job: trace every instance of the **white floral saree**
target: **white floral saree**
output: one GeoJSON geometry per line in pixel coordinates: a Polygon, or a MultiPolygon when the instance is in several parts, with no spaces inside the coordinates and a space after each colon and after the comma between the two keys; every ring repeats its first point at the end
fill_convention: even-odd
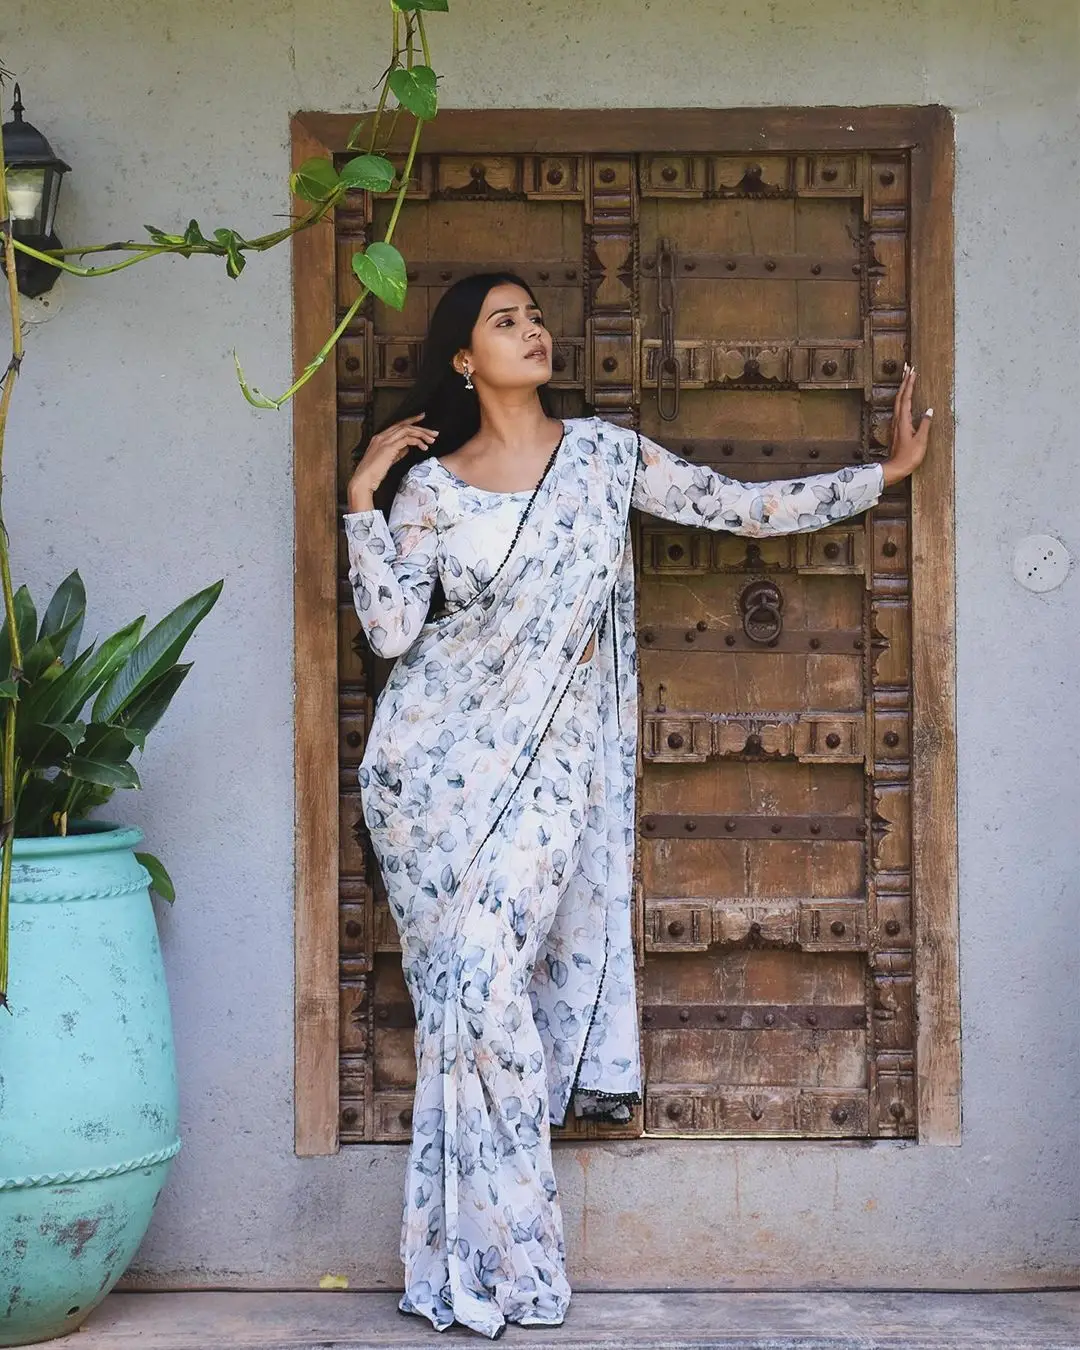
{"type": "Polygon", "coordinates": [[[747,484],[680,459],[632,430],[590,416],[565,420],[563,437],[535,493],[492,493],[466,485],[433,457],[409,470],[386,522],[375,510],[345,515],[355,609],[375,651],[399,658],[378,701],[359,777],[365,817],[401,938],[404,972],[416,1013],[417,1083],[400,1248],[407,1275],[401,1307],[444,1329],[457,1321],[493,1338],[510,1322],[561,1323],[570,1297],[550,1142],[550,1123],[562,1123],[572,1101],[594,1111],[640,1101],[641,1083],[631,937],[631,883],[637,712],[634,576],[628,526],[630,507],[682,524],[757,536],[817,529],[874,505],[883,490],[883,469],[877,463],[791,480],[747,484]],[[425,623],[435,579],[442,580],[449,610],[425,623]]]}

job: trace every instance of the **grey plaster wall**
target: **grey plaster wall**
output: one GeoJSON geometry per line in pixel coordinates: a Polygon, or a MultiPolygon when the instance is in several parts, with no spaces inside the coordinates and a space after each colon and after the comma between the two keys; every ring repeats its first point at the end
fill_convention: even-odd
{"type": "MultiPolygon", "coordinates": [[[[453,0],[453,14],[429,22],[445,107],[943,103],[955,110],[957,134],[957,472],[960,788],[965,1141],[960,1148],[750,1142],[634,1144],[561,1149],[558,1156],[573,1277],[579,1286],[1031,1286],[1067,1280],[1077,1266],[1077,721],[1074,709],[1079,576],[1044,596],[1029,595],[1011,579],[1012,548],[1029,531],[1054,532],[1077,557],[1077,13],[1070,0],[769,0],[618,0],[584,7],[575,0],[453,0]]],[[[355,1285],[396,1284],[401,1149],[354,1147],[331,1159],[298,1161],[292,1154],[291,460],[288,414],[254,413],[239,397],[229,355],[235,345],[256,383],[281,389],[291,368],[288,257],[281,251],[254,262],[237,284],[200,259],[134,269],[104,282],[68,284],[63,311],[31,334],[6,457],[5,509],[20,579],[41,594],[77,565],[88,583],[94,628],[102,635],[140,611],[155,618],[197,587],[223,575],[225,592],[193,644],[196,668],[142,760],[145,790],[116,802],[173,870],[180,900],[160,918],[176,1017],[185,1145],[133,1274],[145,1284],[308,1285],[327,1269],[347,1273],[355,1285]]],[[[29,114],[73,165],[59,224],[65,242],[104,240],[188,219],[255,232],[286,209],[287,117],[297,107],[354,110],[372,97],[386,49],[384,4],[338,0],[158,0],[9,0],[0,19],[0,54],[21,76],[29,114]]]]}

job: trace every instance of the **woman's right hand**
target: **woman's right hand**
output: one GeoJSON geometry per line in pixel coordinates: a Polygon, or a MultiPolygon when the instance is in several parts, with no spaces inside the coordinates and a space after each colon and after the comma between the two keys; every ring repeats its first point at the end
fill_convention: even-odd
{"type": "Polygon", "coordinates": [[[408,453],[411,448],[430,449],[439,433],[435,430],[414,425],[427,414],[422,412],[400,422],[394,423],[372,437],[362,457],[356,466],[348,484],[347,493],[350,511],[373,510],[373,496],[391,467],[408,453]]]}

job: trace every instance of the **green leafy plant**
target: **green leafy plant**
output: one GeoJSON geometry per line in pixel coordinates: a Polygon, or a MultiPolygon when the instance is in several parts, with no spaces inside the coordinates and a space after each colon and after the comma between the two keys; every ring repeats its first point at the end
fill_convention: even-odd
{"type": "MultiPolygon", "coordinates": [[[[218,599],[221,580],[188,598],[142,638],[143,615],[95,647],[76,652],[85,615],[85,592],[77,570],[62,581],[39,622],[27,588],[12,591],[8,533],[0,509],[0,576],[5,618],[0,634],[0,707],[3,719],[0,775],[0,1007],[7,1006],[9,901],[14,837],[67,833],[68,823],[107,801],[115,789],[141,786],[130,757],[162,715],[189,670],[177,660],[192,631],[218,599]]],[[[409,184],[423,125],[437,114],[438,92],[424,25],[424,12],[446,12],[449,0],[391,0],[392,48],[377,107],[353,127],[346,149],[359,151],[338,170],[330,158],[313,157],[290,175],[290,191],[308,208],[281,228],[250,239],[228,226],[206,232],[195,218],[181,231],[144,225],[148,239],[40,251],[14,236],[9,211],[0,132],[0,263],[7,278],[13,353],[0,379],[0,491],[2,495],[4,442],[11,397],[24,357],[15,254],[21,252],[79,277],[101,277],[156,257],[208,255],[223,259],[228,279],[239,280],[251,254],[265,252],[325,218],[349,191],[397,192],[383,238],[354,253],[350,263],[361,289],[342,319],[290,387],[274,398],[249,385],[234,351],[239,386],[248,402],[259,409],[281,409],[320,369],[369,295],[398,310],[404,306],[407,287],[405,260],[391,242],[409,184]],[[400,174],[387,155],[402,111],[416,120],[400,174]],[[85,263],[87,256],[128,255],[95,266],[85,263]]],[[[150,853],[137,855],[151,874],[153,888],[171,903],[175,895],[166,869],[150,853]]],[[[0,88],[11,75],[0,65],[0,88]]]]}
{"type": "MultiPolygon", "coordinates": [[[[0,698],[19,701],[19,714],[14,747],[14,834],[22,838],[66,833],[68,819],[82,819],[88,811],[107,802],[117,788],[140,788],[140,778],[130,759],[133,750],[144,751],[147,733],[156,725],[192,666],[177,661],[194,629],[215,603],[224,582],[219,581],[181,603],[144,636],[142,615],[99,644],[94,642],[77,652],[85,617],[85,588],[77,570],[61,581],[38,624],[35,606],[25,585],[14,595],[16,624],[25,655],[21,682],[7,681],[0,691],[0,698]]],[[[154,888],[170,901],[174,898],[172,884],[162,864],[144,854],[154,879],[154,888]]],[[[11,630],[6,622],[0,630],[0,659],[10,662],[11,630]]]]}

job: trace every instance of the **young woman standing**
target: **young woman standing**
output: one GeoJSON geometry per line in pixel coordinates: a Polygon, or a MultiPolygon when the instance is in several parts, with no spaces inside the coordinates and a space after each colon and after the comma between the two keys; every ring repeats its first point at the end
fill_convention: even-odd
{"type": "Polygon", "coordinates": [[[388,426],[372,438],[349,483],[345,521],[355,608],[374,651],[397,659],[377,705],[359,776],[364,813],[400,936],[405,977],[416,1012],[417,1082],[401,1241],[406,1287],[399,1306],[445,1329],[457,1321],[495,1339],[508,1323],[560,1324],[570,1297],[549,1132],[569,1111],[626,1120],[641,1091],[630,911],[637,714],[634,578],[628,523],[630,508],[680,524],[758,537],[822,528],[873,506],[886,486],[911,473],[925,457],[932,409],[912,426],[913,370],[906,369],[896,400],[889,459],[797,479],[747,484],[676,457],[645,436],[596,417],[549,417],[541,390],[552,374],[552,339],[530,287],[513,273],[485,273],[463,278],[445,293],[433,313],[419,378],[388,426]],[[399,482],[386,520],[375,503],[399,482]]]}

